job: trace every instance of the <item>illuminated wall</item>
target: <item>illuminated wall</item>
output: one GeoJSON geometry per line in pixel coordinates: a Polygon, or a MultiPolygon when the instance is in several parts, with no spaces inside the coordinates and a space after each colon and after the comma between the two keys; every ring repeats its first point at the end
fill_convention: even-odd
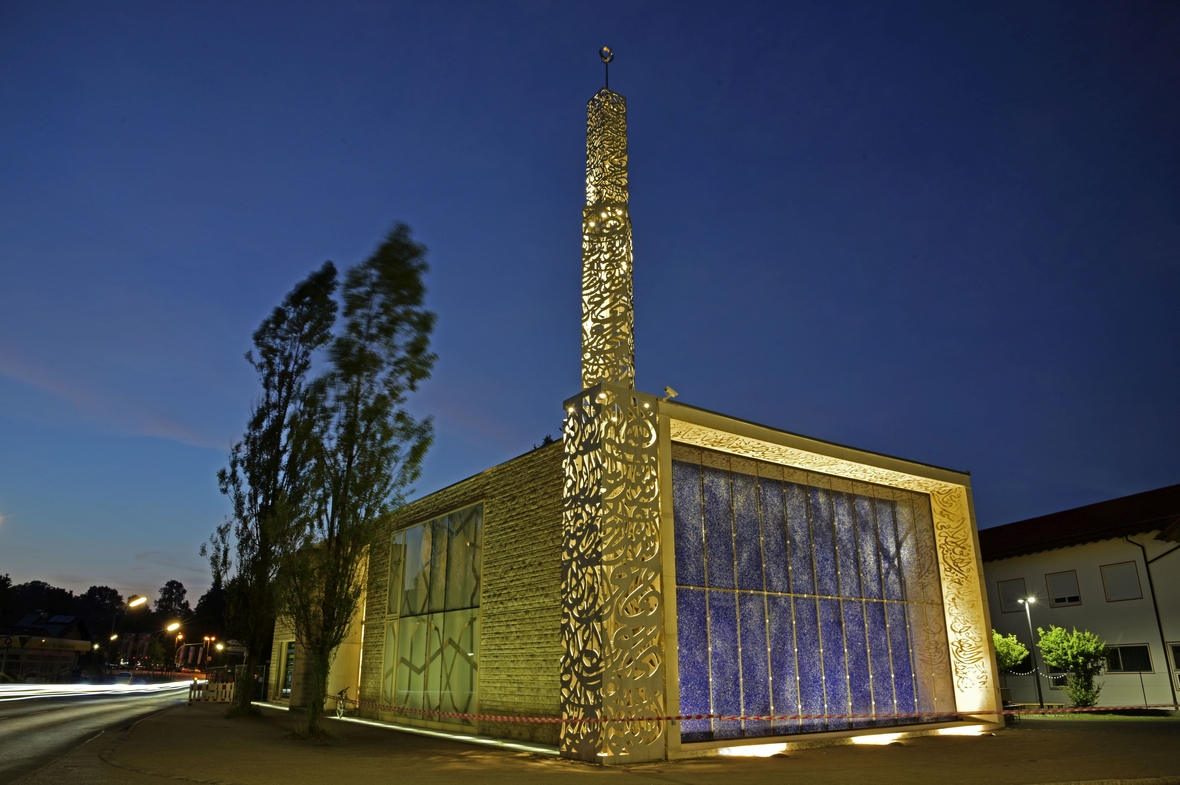
{"type": "Polygon", "coordinates": [[[681,714],[761,715],[835,715],[827,719],[771,721],[688,721],[681,723],[681,739],[685,742],[850,729],[951,719],[956,713],[946,638],[929,496],[766,464],[757,464],[757,474],[731,470],[729,456],[677,446],[672,471],[681,714]]]}

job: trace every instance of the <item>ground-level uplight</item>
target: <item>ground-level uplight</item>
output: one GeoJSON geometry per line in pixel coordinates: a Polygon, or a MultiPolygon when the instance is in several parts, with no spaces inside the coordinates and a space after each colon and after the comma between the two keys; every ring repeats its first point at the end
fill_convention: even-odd
{"type": "Polygon", "coordinates": [[[772,744],[761,744],[745,745],[721,748],[717,750],[718,754],[723,756],[742,757],[769,757],[786,751],[786,744],[782,743],[772,744]]]}
{"type": "Polygon", "coordinates": [[[851,742],[858,745],[888,745],[898,740],[903,735],[900,733],[883,733],[869,735],[852,737],[851,742]]]}
{"type": "Polygon", "coordinates": [[[938,735],[959,736],[978,736],[983,734],[986,730],[985,726],[981,725],[972,725],[970,726],[962,726],[943,728],[938,730],[938,735]]]}

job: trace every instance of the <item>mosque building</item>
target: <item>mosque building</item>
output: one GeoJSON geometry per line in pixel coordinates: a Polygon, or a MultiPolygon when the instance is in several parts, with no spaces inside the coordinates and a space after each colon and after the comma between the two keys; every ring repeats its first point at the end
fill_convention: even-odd
{"type": "MultiPolygon", "coordinates": [[[[582,390],[566,401],[562,439],[411,502],[394,513],[370,547],[363,619],[338,653],[329,693],[350,685],[362,717],[414,727],[551,746],[567,757],[608,764],[679,758],[727,748],[899,733],[968,732],[996,725],[999,696],[969,475],[797,435],[637,391],[634,384],[632,257],[625,97],[604,87],[588,103],[586,204],[583,210],[582,390]]],[[[276,631],[270,694],[289,700],[297,658],[294,637],[281,624],[276,631]]]]}

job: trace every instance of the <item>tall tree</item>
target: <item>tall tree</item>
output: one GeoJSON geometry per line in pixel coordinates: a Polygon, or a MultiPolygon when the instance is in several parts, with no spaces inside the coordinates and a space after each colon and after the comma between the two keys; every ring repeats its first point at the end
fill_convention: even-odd
{"type": "Polygon", "coordinates": [[[76,614],[87,618],[109,616],[119,611],[123,605],[123,596],[113,587],[93,585],[75,599],[76,614]]]}
{"type": "Polygon", "coordinates": [[[92,585],[87,591],[77,596],[74,603],[75,615],[82,617],[92,634],[97,634],[101,632],[104,626],[113,626],[114,619],[123,607],[123,596],[113,587],[92,585]]]}
{"type": "Polygon", "coordinates": [[[155,612],[159,615],[169,619],[182,620],[191,614],[190,604],[186,598],[187,592],[182,582],[175,580],[169,580],[159,591],[159,598],[155,605],[155,612]]]}
{"type": "Polygon", "coordinates": [[[37,611],[42,611],[52,614],[72,614],[76,598],[71,591],[51,585],[43,581],[35,580],[13,586],[8,592],[9,612],[22,615],[37,611]]]}
{"type": "Polygon", "coordinates": [[[224,587],[226,595],[226,621],[229,633],[246,643],[247,653],[235,696],[239,713],[249,713],[253,690],[253,674],[270,645],[276,614],[276,579],[283,555],[299,533],[298,523],[308,507],[307,483],[312,457],[309,440],[311,419],[306,416],[309,374],[315,352],[329,341],[338,306],[333,298],[337,284],[335,266],[329,261],[298,284],[253,333],[254,349],[245,356],[257,374],[261,389],[243,438],[231,448],[228,466],[217,473],[220,490],[231,499],[233,513],[201,550],[210,559],[215,587],[224,587]]]}
{"type": "Polygon", "coordinates": [[[408,227],[399,223],[368,260],[348,270],[342,291],[344,328],[330,345],[328,370],[310,387],[308,412],[315,444],[311,506],[300,535],[298,547],[288,552],[283,571],[283,607],[294,623],[296,634],[310,661],[308,736],[321,734],[328,673],[336,650],[342,642],[360,602],[367,548],[381,517],[403,502],[405,489],[419,476],[422,459],[433,438],[431,418],[415,419],[405,408],[407,397],[430,372],[436,357],[429,350],[429,339],[436,317],[424,307],[425,248],[411,240],[408,227]]]}

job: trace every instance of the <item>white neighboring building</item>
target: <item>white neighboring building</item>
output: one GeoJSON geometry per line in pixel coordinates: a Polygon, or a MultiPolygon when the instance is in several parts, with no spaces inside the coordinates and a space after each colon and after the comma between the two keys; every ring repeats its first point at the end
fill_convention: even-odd
{"type": "MultiPolygon", "coordinates": [[[[1015,635],[1028,646],[1030,637],[1022,597],[1036,597],[1031,609],[1032,626],[1087,629],[1106,641],[1110,651],[1099,706],[1176,704],[1180,685],[1180,484],[978,531],[992,622],[998,633],[1015,635]]],[[[1014,703],[1035,703],[1037,699],[1032,676],[1002,676],[1014,703]]],[[[1068,703],[1063,691],[1042,677],[1042,689],[1046,703],[1068,703]]]]}

